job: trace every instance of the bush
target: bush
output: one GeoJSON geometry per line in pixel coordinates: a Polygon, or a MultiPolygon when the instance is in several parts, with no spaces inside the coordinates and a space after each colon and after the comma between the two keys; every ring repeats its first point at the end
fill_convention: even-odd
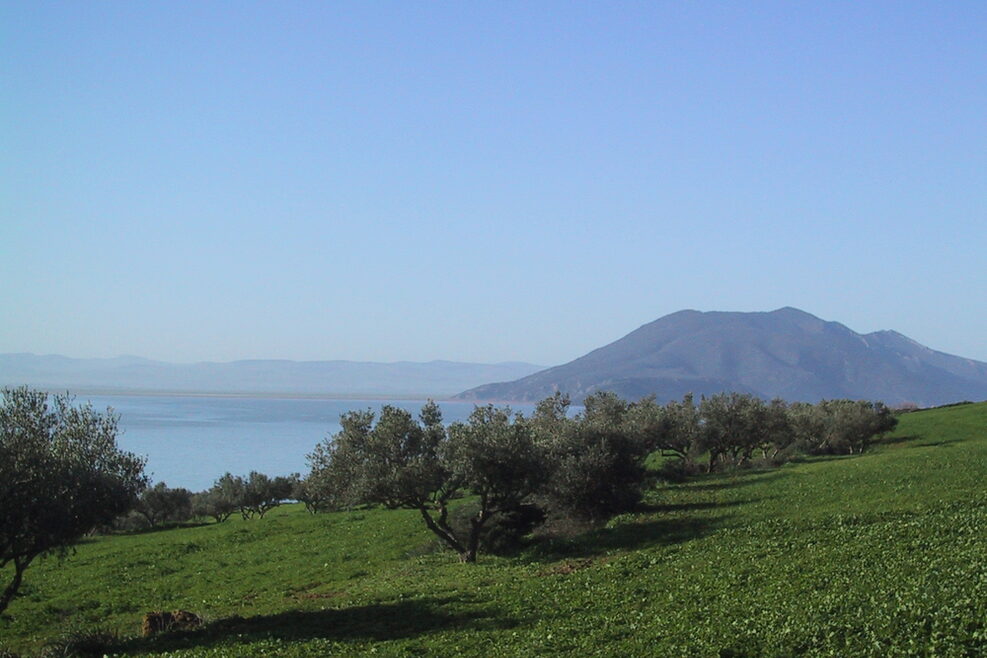
{"type": "Polygon", "coordinates": [[[678,459],[667,460],[659,466],[655,472],[656,479],[671,483],[680,483],[684,482],[689,478],[700,474],[706,469],[692,460],[678,459]]]}
{"type": "Polygon", "coordinates": [[[132,511],[116,518],[109,527],[101,528],[101,531],[107,534],[111,532],[134,533],[148,530],[151,527],[145,517],[136,511],[132,511]]]}
{"type": "Polygon", "coordinates": [[[39,654],[39,658],[99,658],[116,652],[120,644],[120,638],[113,633],[100,629],[93,629],[81,631],[73,631],[56,640],[45,645],[39,654]]]}

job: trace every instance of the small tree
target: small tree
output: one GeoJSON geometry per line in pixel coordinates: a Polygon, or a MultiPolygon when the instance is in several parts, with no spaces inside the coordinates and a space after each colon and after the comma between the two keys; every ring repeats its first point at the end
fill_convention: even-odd
{"type": "Polygon", "coordinates": [[[382,407],[378,421],[373,411],[350,411],[340,416],[341,431],[318,445],[308,457],[311,470],[307,480],[334,508],[373,503],[394,509],[401,508],[418,510],[431,530],[453,548],[460,548],[448,523],[448,502],[459,490],[459,483],[440,458],[440,450],[447,437],[438,406],[430,402],[423,407],[418,422],[405,410],[388,405],[382,407]]]}
{"type": "Polygon", "coordinates": [[[244,482],[241,497],[239,503],[241,512],[245,518],[249,518],[256,514],[262,519],[269,510],[278,506],[285,500],[290,498],[294,485],[295,477],[288,477],[280,476],[272,478],[262,473],[252,471],[244,482]]]}
{"type": "Polygon", "coordinates": [[[760,448],[764,459],[776,462],[795,445],[797,437],[789,406],[785,401],[779,398],[775,398],[766,407],[763,420],[764,426],[760,438],[760,448]]]}
{"type": "Polygon", "coordinates": [[[198,517],[212,517],[217,523],[224,522],[235,512],[243,509],[246,484],[243,478],[227,472],[215,481],[212,487],[206,491],[198,493],[193,496],[193,514],[198,517]]]}
{"type": "Polygon", "coordinates": [[[566,424],[570,421],[569,414],[571,400],[569,395],[557,391],[553,396],[545,398],[537,403],[535,410],[530,419],[529,426],[536,441],[543,443],[551,442],[552,437],[565,431],[566,424]]]}
{"type": "Polygon", "coordinates": [[[217,480],[211,490],[215,492],[225,500],[230,502],[234,505],[234,509],[241,512],[243,514],[246,485],[244,478],[240,476],[235,476],[228,472],[217,480]]]}
{"type": "Polygon", "coordinates": [[[560,426],[549,438],[547,448],[551,470],[543,489],[548,511],[586,521],[600,520],[633,508],[641,498],[646,476],[645,459],[657,445],[656,426],[661,420],[654,415],[661,413],[651,398],[631,405],[610,392],[598,392],[584,399],[584,412],[560,426]]]}
{"type": "Polygon", "coordinates": [[[200,518],[211,517],[218,523],[225,522],[238,508],[236,502],[230,499],[215,486],[208,490],[194,494],[192,500],[193,516],[200,518]]]}
{"type": "Polygon", "coordinates": [[[539,485],[542,465],[526,422],[520,417],[512,418],[508,409],[477,408],[466,423],[458,423],[446,430],[438,406],[429,401],[422,409],[417,422],[408,411],[387,405],[382,408],[378,419],[372,411],[349,412],[340,416],[342,430],[308,456],[312,471],[307,479],[312,485],[325,484],[327,497],[336,506],[371,504],[417,510],[428,528],[447,546],[457,552],[462,562],[475,562],[481,533],[491,515],[517,507],[539,485]],[[450,524],[449,501],[466,490],[479,497],[478,512],[471,518],[465,535],[450,524]]]}
{"type": "Polygon", "coordinates": [[[873,438],[891,430],[897,425],[897,419],[883,403],[858,400],[844,400],[825,400],[816,405],[820,418],[818,422],[821,429],[816,451],[820,452],[853,454],[863,452],[873,438]]]}
{"type": "Polygon", "coordinates": [[[767,435],[767,415],[766,406],[763,401],[749,394],[733,393],[721,393],[702,399],[699,408],[702,428],[699,448],[710,453],[706,472],[711,472],[719,459],[728,459],[732,465],[738,466],[747,462],[756,448],[764,442],[767,435]]]}
{"type": "Polygon", "coordinates": [[[464,543],[460,538],[451,537],[450,545],[459,551],[462,562],[475,562],[481,534],[487,521],[494,515],[513,513],[520,509],[525,501],[543,486],[547,475],[547,470],[543,450],[536,444],[527,421],[520,414],[512,418],[510,408],[497,408],[491,406],[475,408],[467,423],[455,423],[449,427],[449,440],[443,453],[444,460],[452,474],[451,480],[463,486],[479,498],[479,508],[470,521],[470,527],[464,543]]]}
{"type": "Polygon", "coordinates": [[[297,478],[294,483],[291,495],[292,499],[302,502],[309,513],[314,514],[332,508],[332,491],[330,483],[322,481],[314,481],[311,474],[305,478],[297,478]]]}
{"type": "Polygon", "coordinates": [[[852,454],[862,452],[868,447],[872,439],[894,429],[898,421],[892,412],[883,403],[858,400],[839,399],[835,400],[824,400],[817,404],[797,403],[790,406],[789,415],[800,449],[810,454],[852,454]]]}
{"type": "Polygon", "coordinates": [[[0,406],[0,573],[12,567],[9,582],[0,595],[0,612],[6,609],[21,585],[25,570],[37,556],[49,554],[64,556],[75,541],[97,526],[107,525],[134,506],[147,481],[143,472],[144,460],[121,450],[116,446],[117,418],[109,409],[106,413],[95,412],[90,405],[75,407],[68,395],[56,396],[22,387],[2,390],[0,406]]]}
{"type": "Polygon", "coordinates": [[[788,414],[789,420],[795,440],[795,444],[799,451],[809,454],[818,454],[826,451],[825,445],[828,421],[828,415],[820,405],[815,405],[805,402],[795,402],[788,406],[788,414]]]}
{"type": "Polygon", "coordinates": [[[159,482],[153,487],[146,489],[142,494],[136,507],[136,512],[143,516],[151,528],[163,523],[180,523],[189,520],[192,515],[192,494],[187,489],[181,488],[170,489],[164,482],[159,482]]]}
{"type": "Polygon", "coordinates": [[[682,402],[671,400],[662,407],[656,403],[654,396],[647,397],[632,405],[630,409],[629,421],[641,435],[644,442],[651,451],[658,450],[663,457],[677,457],[684,465],[691,465],[700,435],[700,422],[698,410],[693,400],[693,396],[690,392],[684,396],[682,402]]]}

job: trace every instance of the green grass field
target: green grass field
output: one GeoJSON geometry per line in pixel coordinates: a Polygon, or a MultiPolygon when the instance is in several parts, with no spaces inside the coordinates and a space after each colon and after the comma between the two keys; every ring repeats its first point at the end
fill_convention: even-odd
{"type": "Polygon", "coordinates": [[[28,656],[64,634],[102,628],[121,636],[113,651],[123,655],[212,656],[438,655],[535,656],[550,654],[637,656],[981,656],[987,648],[987,403],[906,414],[895,433],[863,456],[802,461],[775,470],[698,478],[649,492],[645,511],[616,518],[604,529],[567,541],[542,542],[516,558],[482,556],[478,565],[460,565],[453,554],[439,551],[415,512],[372,510],[311,516],[299,505],[280,507],[265,518],[90,540],[63,562],[48,559],[29,568],[22,592],[0,620],[0,645],[28,656]],[[142,640],[137,636],[143,612],[180,608],[193,611],[207,619],[205,629],[142,640]]]}

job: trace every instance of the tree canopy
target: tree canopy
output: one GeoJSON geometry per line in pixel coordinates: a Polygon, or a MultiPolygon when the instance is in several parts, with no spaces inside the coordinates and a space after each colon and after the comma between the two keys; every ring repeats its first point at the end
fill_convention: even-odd
{"type": "Polygon", "coordinates": [[[405,410],[385,404],[378,417],[371,411],[348,412],[341,417],[342,431],[317,447],[308,457],[312,470],[307,480],[311,485],[329,489],[321,498],[333,501],[336,506],[370,504],[418,510],[428,528],[446,545],[456,551],[464,562],[475,562],[481,532],[488,519],[495,514],[514,509],[539,486],[542,463],[523,418],[511,416],[509,410],[490,407],[477,408],[466,423],[457,423],[446,429],[438,405],[430,401],[422,409],[417,420],[405,410]],[[449,501],[466,491],[479,497],[479,509],[464,533],[453,528],[449,520],[449,501]]]}
{"type": "Polygon", "coordinates": [[[319,444],[309,456],[311,470],[299,491],[311,511],[367,504],[418,510],[426,526],[465,562],[475,562],[482,535],[491,518],[521,535],[533,527],[525,519],[599,522],[637,507],[653,474],[646,463],[650,455],[660,450],[661,472],[670,478],[696,474],[703,459],[705,471],[779,464],[796,452],[861,452],[872,438],[894,427],[895,419],[883,404],[848,400],[825,401],[815,405],[787,403],[779,399],[768,402],[749,394],[725,393],[702,398],[697,405],[691,394],[662,406],[652,397],[629,403],[611,392],[598,392],[586,398],[581,412],[570,415],[570,399],[560,392],[539,402],[531,418],[492,405],[476,407],[467,421],[444,426],[438,405],[426,403],[417,419],[407,410],[385,405],[377,415],[372,410],[347,412],[341,416],[341,432],[319,444]],[[476,500],[455,510],[459,518],[469,509],[468,519],[450,520],[450,501],[468,494],[476,500]]]}
{"type": "Polygon", "coordinates": [[[117,417],[109,410],[100,414],[89,405],[75,406],[67,395],[50,396],[46,393],[22,387],[3,389],[0,405],[0,570],[5,574],[12,567],[10,579],[0,596],[0,613],[7,607],[20,587],[24,572],[37,556],[49,554],[64,555],[72,543],[97,526],[110,524],[116,517],[132,509],[147,484],[143,459],[117,449],[117,417]]]}

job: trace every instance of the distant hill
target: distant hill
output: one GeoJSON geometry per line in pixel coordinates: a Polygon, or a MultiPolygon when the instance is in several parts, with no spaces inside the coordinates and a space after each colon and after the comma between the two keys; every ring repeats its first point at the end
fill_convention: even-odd
{"type": "Polygon", "coordinates": [[[469,387],[493,380],[513,379],[541,370],[542,366],[517,362],[482,364],[446,361],[381,363],[340,361],[247,360],[221,363],[176,364],[128,356],[106,359],[75,359],[56,355],[0,354],[0,386],[27,385],[48,389],[222,393],[261,393],[352,396],[445,397],[469,387]]]}
{"type": "Polygon", "coordinates": [[[882,400],[890,404],[911,402],[924,406],[987,398],[987,364],[935,351],[891,330],[861,335],[836,322],[827,322],[801,310],[788,307],[771,312],[752,313],[680,311],[646,324],[626,336],[573,361],[505,383],[488,384],[465,391],[456,397],[467,400],[535,401],[562,390],[578,401],[597,390],[611,390],[630,400],[654,393],[660,400],[679,398],[685,393],[708,394],[724,391],[747,392],[767,398],[814,401],[825,398],[848,398],[882,400]]]}

